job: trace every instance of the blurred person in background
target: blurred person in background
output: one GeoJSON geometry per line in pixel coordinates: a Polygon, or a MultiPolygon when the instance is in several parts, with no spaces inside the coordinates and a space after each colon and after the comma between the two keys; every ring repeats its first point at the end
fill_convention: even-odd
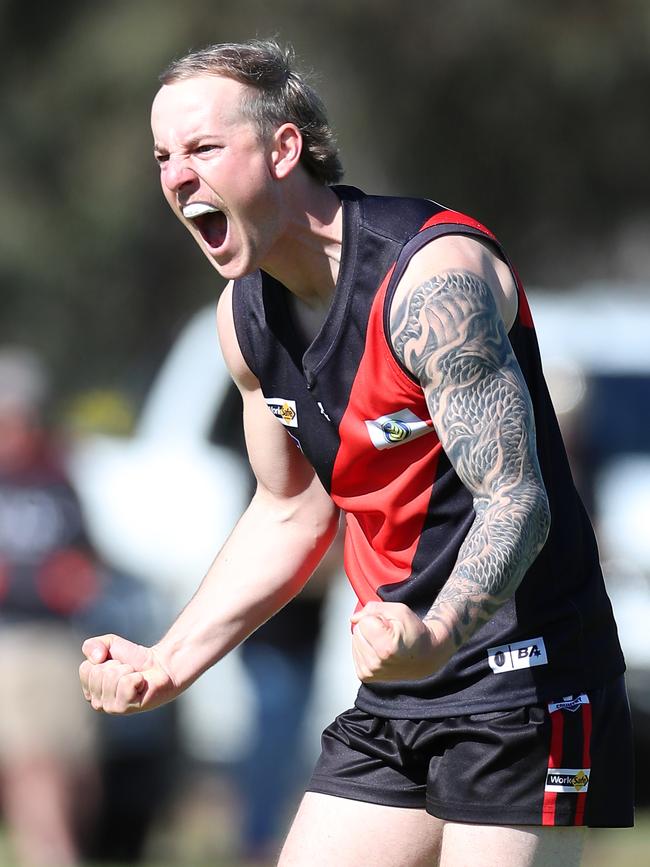
{"type": "Polygon", "coordinates": [[[235,778],[241,799],[240,854],[247,864],[269,864],[273,862],[299,796],[310,776],[306,766],[304,725],[313,687],[317,653],[321,637],[324,605],[328,583],[340,562],[340,549],[334,545],[305,589],[293,600],[251,635],[241,646],[241,660],[252,685],[254,698],[254,729],[249,748],[235,768],[235,778]]]}
{"type": "Polygon", "coordinates": [[[76,684],[69,671],[77,664],[79,632],[74,628],[75,618],[93,602],[99,592],[100,576],[85,531],[80,506],[64,472],[61,457],[42,420],[47,388],[44,367],[36,355],[22,347],[0,347],[0,802],[20,865],[72,865],[78,862],[81,839],[92,818],[97,791],[94,753],[96,725],[75,696],[76,684]]]}
{"type": "Polygon", "coordinates": [[[321,103],[274,42],[216,46],[188,55],[166,70],[152,110],[155,150],[166,200],[220,274],[231,281],[219,302],[218,321],[222,351],[242,394],[248,453],[258,481],[255,496],[195,595],[161,641],[149,648],[110,634],[86,641],[80,674],[85,697],[97,711],[132,713],[167,703],[289,601],[308,580],[336,535],[340,508],[347,515],[346,570],[360,601],[353,618],[352,652],[362,685],[355,705],[325,730],[320,759],[280,858],[281,867],[337,865],[535,867],[579,864],[586,826],[626,827],[633,823],[631,737],[621,652],[590,524],[573,483],[543,376],[534,327],[523,289],[497,239],[476,220],[427,200],[375,197],[338,183],[342,170],[321,103]]]}
{"type": "MultiPolygon", "coordinates": [[[[155,827],[165,810],[173,779],[177,776],[177,762],[180,750],[176,721],[177,705],[165,705],[152,714],[126,718],[106,715],[98,719],[96,756],[101,795],[89,833],[85,837],[82,853],[84,861],[134,864],[144,859],[155,827]]],[[[110,548],[101,545],[101,522],[108,520],[106,515],[93,513],[92,497],[74,469],[75,455],[88,442],[109,436],[126,443],[133,430],[135,411],[128,394],[112,388],[95,387],[73,395],[63,406],[56,418],[64,439],[66,462],[86,513],[88,531],[101,553],[101,592],[90,605],[83,608],[75,618],[79,633],[88,634],[118,628],[123,635],[147,635],[154,641],[169,620],[170,610],[164,593],[123,567],[115,566],[110,548]]],[[[123,510],[126,504],[118,497],[111,500],[111,509],[123,510]]]]}

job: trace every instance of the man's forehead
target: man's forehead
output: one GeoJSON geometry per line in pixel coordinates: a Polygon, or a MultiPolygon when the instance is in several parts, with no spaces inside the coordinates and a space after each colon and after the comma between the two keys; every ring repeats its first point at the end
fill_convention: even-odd
{"type": "Polygon", "coordinates": [[[181,122],[185,120],[192,123],[199,119],[212,120],[221,123],[234,123],[242,120],[241,103],[249,88],[245,85],[233,79],[221,75],[203,74],[162,85],[154,99],[152,107],[152,124],[161,119],[167,121],[171,119],[181,122]]]}

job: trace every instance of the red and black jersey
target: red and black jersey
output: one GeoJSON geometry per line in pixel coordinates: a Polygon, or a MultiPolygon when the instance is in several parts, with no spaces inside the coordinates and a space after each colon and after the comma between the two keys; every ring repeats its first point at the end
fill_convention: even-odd
{"type": "MultiPolygon", "coordinates": [[[[306,345],[292,316],[286,288],[262,271],[235,281],[233,299],[235,329],[244,359],[259,380],[268,406],[314,467],[327,491],[346,516],[345,569],[362,606],[370,600],[401,601],[421,616],[427,612],[448,577],[475,516],[472,497],[455,472],[436,435],[421,387],[392,354],[387,325],[390,303],[399,278],[417,250],[441,235],[462,234],[489,241],[507,262],[496,238],[475,220],[428,200],[369,196],[352,187],[333,187],[343,204],[343,241],[340,271],[328,317],[312,344],[306,345]]],[[[602,578],[593,530],[573,483],[560,433],[544,379],[530,310],[519,282],[519,312],[509,337],[529,388],[535,413],[539,459],[551,507],[552,522],[548,540],[511,600],[434,676],[418,681],[362,686],[356,704],[374,715],[402,718],[435,717],[501,709],[544,701],[597,686],[625,670],[611,609],[602,578]]]]}

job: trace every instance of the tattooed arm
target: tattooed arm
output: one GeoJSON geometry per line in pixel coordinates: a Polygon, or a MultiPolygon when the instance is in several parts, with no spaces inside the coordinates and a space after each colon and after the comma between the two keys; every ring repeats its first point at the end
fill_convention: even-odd
{"type": "Polygon", "coordinates": [[[461,547],[453,571],[422,622],[403,605],[372,603],[355,617],[357,670],[363,680],[383,680],[422,676],[436,670],[510,598],[545,542],[550,522],[548,504],[537,460],[533,411],[525,381],[508,339],[502,315],[509,309],[494,269],[482,266],[482,257],[468,259],[461,254],[437,261],[427,277],[399,287],[391,312],[391,337],[397,357],[422,385],[432,420],[443,447],[463,484],[473,496],[475,519],[461,547]]]}

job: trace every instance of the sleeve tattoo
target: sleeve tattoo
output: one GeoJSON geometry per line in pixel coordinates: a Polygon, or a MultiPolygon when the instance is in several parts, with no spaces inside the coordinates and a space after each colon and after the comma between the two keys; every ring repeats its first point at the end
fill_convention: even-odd
{"type": "Polygon", "coordinates": [[[461,547],[453,570],[424,620],[440,622],[457,650],[512,594],[545,542],[550,521],[548,503],[537,459],[533,411],[528,391],[488,284],[477,275],[464,271],[445,271],[410,291],[391,311],[391,337],[398,359],[420,380],[440,442],[461,480],[473,496],[475,519],[461,547]]]}

